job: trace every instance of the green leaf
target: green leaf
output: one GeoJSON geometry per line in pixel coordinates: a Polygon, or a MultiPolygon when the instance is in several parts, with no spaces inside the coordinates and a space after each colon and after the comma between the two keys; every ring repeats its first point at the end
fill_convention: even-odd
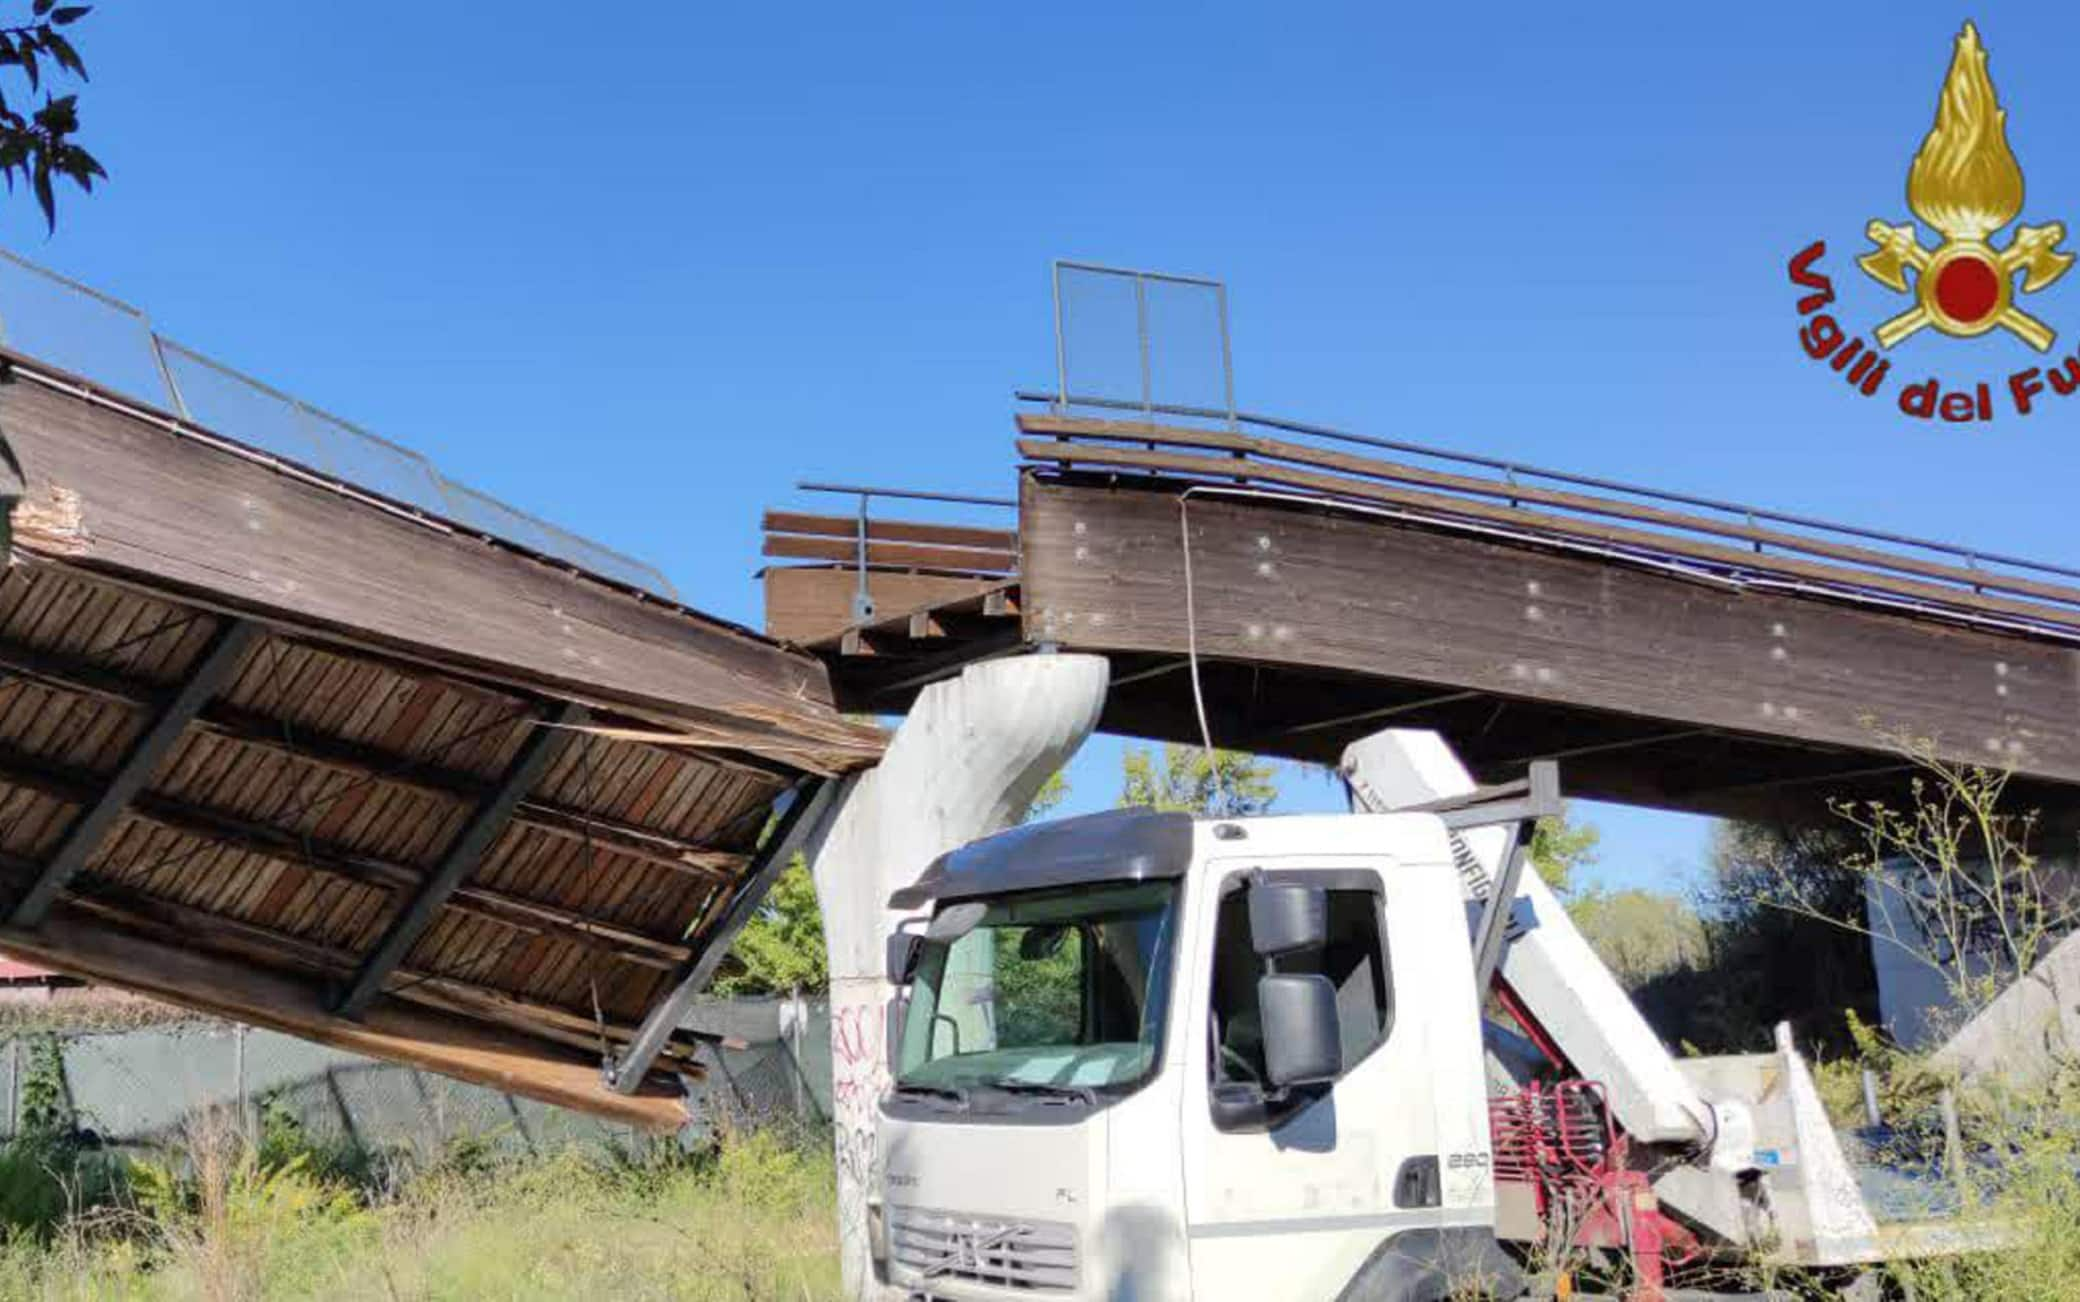
{"type": "Polygon", "coordinates": [[[34,46],[24,39],[18,46],[17,51],[19,58],[33,91],[40,88],[40,72],[34,46]]]}
{"type": "Polygon", "coordinates": [[[34,188],[38,203],[46,217],[48,231],[55,232],[55,202],[51,179],[50,161],[47,155],[39,153],[33,173],[34,188]]]}
{"type": "Polygon", "coordinates": [[[48,14],[55,4],[55,0],[33,0],[32,9],[34,16],[41,18],[48,14]]]}
{"type": "Polygon", "coordinates": [[[76,50],[65,37],[55,31],[44,34],[43,46],[56,60],[60,67],[83,79],[87,78],[87,71],[76,50]]]}
{"type": "Polygon", "coordinates": [[[103,166],[86,149],[69,144],[65,147],[72,166],[71,171],[78,178],[83,187],[90,188],[88,177],[98,177],[106,179],[107,174],[103,166]]]}
{"type": "Polygon", "coordinates": [[[51,16],[51,22],[58,26],[68,25],[89,14],[92,10],[92,6],[68,6],[54,10],[51,16]]]}
{"type": "Polygon", "coordinates": [[[43,107],[36,112],[35,121],[54,135],[63,135],[77,130],[79,125],[76,94],[48,99],[43,107]]]}

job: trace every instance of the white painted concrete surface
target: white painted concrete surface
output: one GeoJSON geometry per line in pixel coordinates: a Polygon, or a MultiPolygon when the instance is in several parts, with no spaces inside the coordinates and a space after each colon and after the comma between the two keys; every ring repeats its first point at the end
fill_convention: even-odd
{"type": "Polygon", "coordinates": [[[2039,1084],[2058,1066],[2080,1060],[2080,931],[2062,940],[2028,975],[2012,984],[1962,1027],[1934,1056],[1935,1065],[1968,1078],[1984,1072],[1996,1072],[2006,1084],[2039,1084]]]}
{"type": "Polygon", "coordinates": [[[841,1251],[848,1295],[868,1297],[871,1283],[866,1234],[865,1197],[874,1184],[875,1107],[888,1082],[883,1021],[892,990],[883,974],[885,940],[899,916],[885,908],[889,893],[912,882],[940,853],[1018,822],[1047,778],[1071,758],[1097,724],[1110,673],[1102,656],[1035,655],[971,665],[959,678],[932,685],[919,696],[877,767],[852,781],[830,831],[811,864],[821,903],[830,962],[833,1054],[833,1119],[836,1132],[841,1251]]]}

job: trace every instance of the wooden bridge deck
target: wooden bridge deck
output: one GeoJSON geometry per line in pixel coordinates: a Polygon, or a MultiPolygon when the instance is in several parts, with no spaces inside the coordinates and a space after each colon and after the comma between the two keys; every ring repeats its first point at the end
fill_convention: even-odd
{"type": "Polygon", "coordinates": [[[776,808],[878,755],[878,733],[835,714],[824,665],[753,634],[267,456],[16,355],[0,385],[0,434],[22,475],[0,608],[0,948],[60,970],[130,986],[172,1001],[657,1128],[683,1120],[675,1074],[698,1071],[692,1040],[676,1037],[632,1094],[607,1089],[600,1075],[666,993],[712,970],[768,864],[760,846],[776,808]]]}

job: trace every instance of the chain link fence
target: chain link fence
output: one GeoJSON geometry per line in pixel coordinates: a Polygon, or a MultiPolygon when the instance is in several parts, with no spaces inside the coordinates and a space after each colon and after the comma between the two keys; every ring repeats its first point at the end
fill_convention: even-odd
{"type": "MultiPolygon", "coordinates": [[[[628,1148],[640,1138],[629,1126],[270,1031],[197,1020],[123,1030],[14,1033],[0,1044],[0,1140],[22,1132],[26,1111],[54,1091],[61,1118],[105,1147],[140,1150],[181,1145],[192,1123],[206,1116],[236,1115],[256,1134],[265,1115],[292,1121],[315,1141],[381,1156],[431,1162],[460,1143],[514,1155],[569,1147],[628,1148]]],[[[708,1078],[689,1093],[696,1129],[822,1124],[830,1114],[829,1012],[826,1003],[744,998],[701,1005],[687,1024],[744,1040],[745,1049],[707,1049],[708,1078]]]]}
{"type": "Polygon", "coordinates": [[[442,475],[426,458],[156,333],[144,311],[0,248],[0,345],[177,416],[181,421],[433,517],[461,525],[676,601],[678,594],[657,568],[565,530],[442,475]]]}

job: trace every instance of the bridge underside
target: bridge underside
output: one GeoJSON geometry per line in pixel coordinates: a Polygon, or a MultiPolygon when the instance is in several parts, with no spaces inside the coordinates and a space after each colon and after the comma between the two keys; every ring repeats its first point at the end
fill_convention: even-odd
{"type": "MultiPolygon", "coordinates": [[[[1387,725],[1437,728],[1487,781],[1518,777],[1531,759],[1558,758],[1570,793],[1679,810],[1782,820],[1826,815],[1828,799],[1903,796],[1913,769],[1904,747],[1925,741],[1943,760],[2012,769],[2016,805],[2038,808],[2063,831],[2080,819],[2080,590],[1800,535],[1681,516],[1661,508],[1450,475],[1215,430],[1023,417],[1025,459],[1014,572],[999,576],[916,564],[907,580],[957,584],[935,603],[848,626],[835,599],[824,602],[820,636],[802,638],[829,659],[842,705],[897,710],[919,685],[973,657],[1049,648],[1106,653],[1114,665],[1105,730],[1193,744],[1201,738],[1189,667],[1193,654],[1215,744],[1332,764],[1348,742],[1387,725]],[[999,619],[981,620],[977,593],[993,594],[999,619]]],[[[816,626],[806,571],[770,571],[795,627],[816,626]]],[[[901,549],[892,545],[870,579],[892,581],[901,549]]],[[[838,593],[841,574],[816,580],[838,593]]]]}
{"type": "Polygon", "coordinates": [[[834,714],[822,665],[751,634],[261,455],[17,357],[0,387],[0,433],[22,473],[0,593],[0,949],[76,975],[131,987],[173,1002],[659,1129],[682,1122],[680,1076],[699,1073],[697,1040],[674,1032],[624,1092],[602,1084],[602,1062],[619,1058],[669,993],[706,980],[772,869],[772,816],[878,752],[877,735],[834,714]]]}

